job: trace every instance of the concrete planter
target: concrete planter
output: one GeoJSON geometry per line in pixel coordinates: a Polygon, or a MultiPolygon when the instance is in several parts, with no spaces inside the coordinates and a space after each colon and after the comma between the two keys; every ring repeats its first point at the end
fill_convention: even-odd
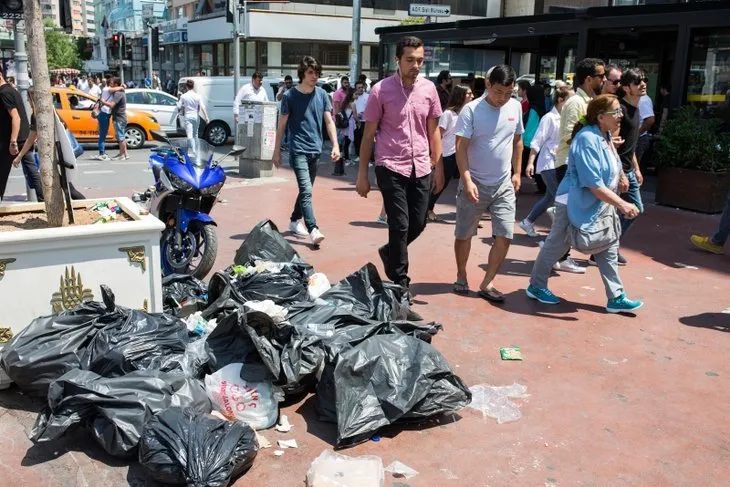
{"type": "Polygon", "coordinates": [[[658,204],[676,207],[704,213],[719,213],[723,211],[727,193],[730,188],[730,173],[715,173],[672,167],[666,167],[659,170],[655,200],[658,204]]]}
{"type": "MultiPolygon", "coordinates": [[[[9,328],[15,336],[35,318],[72,308],[84,300],[100,300],[100,285],[107,284],[114,292],[117,304],[127,307],[159,312],[163,310],[162,298],[159,243],[164,224],[152,215],[140,215],[138,206],[128,198],[107,198],[109,199],[74,201],[74,208],[84,208],[98,202],[114,200],[134,221],[118,222],[58,228],[0,232],[0,328],[9,328]]],[[[42,210],[44,204],[26,203],[0,207],[0,215],[4,215],[42,210]]]]}

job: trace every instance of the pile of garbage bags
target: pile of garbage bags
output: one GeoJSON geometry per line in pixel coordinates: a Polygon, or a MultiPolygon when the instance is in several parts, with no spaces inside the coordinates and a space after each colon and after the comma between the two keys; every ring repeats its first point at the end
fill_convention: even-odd
{"type": "Polygon", "coordinates": [[[207,286],[190,276],[171,276],[164,281],[164,314],[152,314],[115,305],[112,290],[102,287],[103,302],[87,302],[74,309],[34,320],[3,349],[0,365],[21,390],[48,398],[30,434],[32,441],[52,441],[74,426],[86,429],[105,451],[117,457],[136,457],[157,481],[193,485],[225,485],[250,468],[258,449],[254,430],[272,427],[278,418],[278,403],[314,391],[319,419],[337,424],[337,447],[348,447],[367,440],[385,425],[417,421],[463,408],[472,400],[470,391],[430,342],[442,327],[437,323],[407,321],[409,310],[407,289],[381,279],[375,267],[369,263],[334,285],[308,265],[279,233],[274,223],[267,220],[256,225],[239,249],[232,265],[214,275],[207,286]],[[208,415],[214,409],[220,417],[208,415]]]}

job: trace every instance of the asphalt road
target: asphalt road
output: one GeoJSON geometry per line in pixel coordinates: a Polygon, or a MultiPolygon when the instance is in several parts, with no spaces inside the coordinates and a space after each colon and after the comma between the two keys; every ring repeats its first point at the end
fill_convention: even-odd
{"type": "MultiPolygon", "coordinates": [[[[118,196],[130,196],[135,191],[142,191],[154,183],[152,174],[148,164],[148,158],[152,148],[163,144],[156,142],[149,142],[141,149],[129,151],[130,158],[125,161],[97,161],[92,159],[98,152],[98,146],[94,144],[83,144],[85,152],[78,158],[77,189],[87,197],[118,196]]],[[[17,168],[12,170],[6,192],[6,201],[26,201],[26,190],[24,178],[21,169],[17,168]]],[[[238,162],[232,158],[227,158],[221,164],[227,172],[238,173],[238,162]]],[[[107,144],[107,155],[114,156],[118,151],[116,144],[107,144]]],[[[216,154],[220,156],[230,150],[231,146],[227,145],[216,149],[216,154]]]]}

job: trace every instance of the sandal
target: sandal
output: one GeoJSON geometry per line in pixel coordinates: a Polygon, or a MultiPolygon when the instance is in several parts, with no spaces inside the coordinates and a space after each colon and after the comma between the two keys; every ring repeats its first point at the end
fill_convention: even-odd
{"type": "Polygon", "coordinates": [[[469,292],[469,286],[467,282],[454,281],[453,286],[453,292],[459,295],[467,295],[469,292]]]}
{"type": "Polygon", "coordinates": [[[445,221],[444,220],[433,212],[429,212],[427,217],[427,221],[433,223],[442,223],[445,221]]]}
{"type": "Polygon", "coordinates": [[[488,301],[495,303],[504,303],[505,299],[504,295],[495,288],[490,288],[485,290],[481,290],[478,292],[478,296],[488,301]]]}

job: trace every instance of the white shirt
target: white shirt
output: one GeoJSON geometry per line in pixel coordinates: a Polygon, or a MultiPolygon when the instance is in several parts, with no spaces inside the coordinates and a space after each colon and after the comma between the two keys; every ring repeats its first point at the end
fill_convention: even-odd
{"type": "Polygon", "coordinates": [[[367,93],[363,93],[354,101],[355,107],[357,111],[359,119],[362,120],[364,119],[364,114],[367,104],[370,95],[367,93]]]}
{"type": "Polygon", "coordinates": [[[439,120],[439,127],[445,130],[442,139],[442,151],[444,158],[455,154],[456,150],[455,143],[456,145],[456,133],[455,133],[458,116],[453,110],[445,110],[439,120]]]}
{"type": "Polygon", "coordinates": [[[81,80],[80,80],[77,87],[80,91],[82,91],[86,93],[89,93],[89,84],[87,81],[81,80]]]}
{"type": "Polygon", "coordinates": [[[88,93],[93,96],[97,98],[101,97],[102,92],[101,88],[97,85],[96,84],[91,87],[90,88],[88,93]]]}
{"type": "Polygon", "coordinates": [[[254,88],[252,84],[249,83],[241,87],[234,100],[233,109],[233,115],[239,115],[240,104],[244,101],[259,101],[264,102],[269,101],[268,96],[263,85],[258,90],[254,88]]]}
{"type": "MultiPolygon", "coordinates": [[[[639,114],[642,124],[645,119],[655,116],[654,111],[653,103],[651,99],[648,95],[644,95],[640,97],[638,108],[639,110],[639,114]]],[[[648,131],[646,131],[642,133],[641,132],[640,136],[646,135],[648,131]]]]}
{"type": "MultiPolygon", "coordinates": [[[[102,91],[102,95],[101,96],[102,100],[109,102],[111,102],[112,98],[113,98],[113,94],[109,92],[108,88],[104,88],[102,91]]],[[[105,105],[102,105],[101,110],[103,112],[107,114],[111,114],[111,108],[105,105]]]]}
{"type": "Polygon", "coordinates": [[[193,120],[198,118],[199,110],[204,107],[202,100],[199,94],[192,90],[189,90],[180,97],[177,104],[178,109],[183,110],[184,118],[193,120]]]}
{"type": "Polygon", "coordinates": [[[537,130],[530,145],[530,149],[534,150],[539,152],[536,165],[536,173],[539,174],[546,170],[551,170],[555,169],[555,162],[557,149],[559,141],[560,125],[560,114],[554,106],[552,110],[541,119],[537,130]]]}

